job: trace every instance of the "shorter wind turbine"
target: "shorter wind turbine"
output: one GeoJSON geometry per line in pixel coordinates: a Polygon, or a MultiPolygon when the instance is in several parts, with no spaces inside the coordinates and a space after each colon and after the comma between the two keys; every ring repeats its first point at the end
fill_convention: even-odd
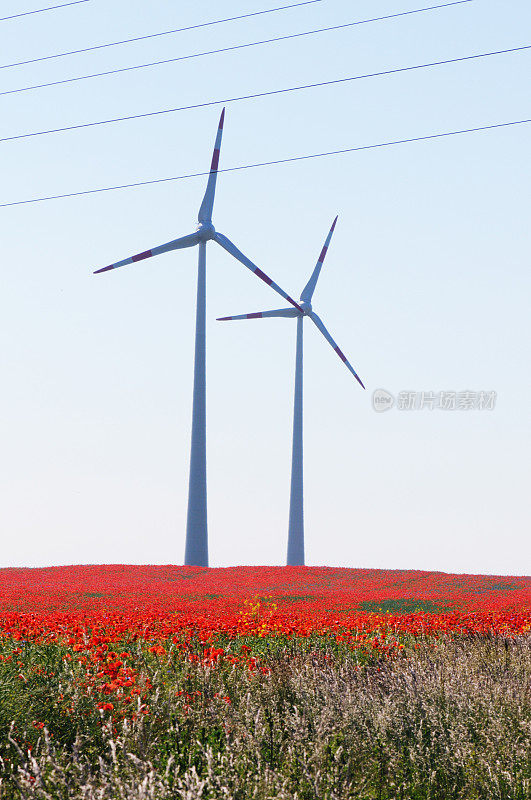
{"type": "Polygon", "coordinates": [[[214,228],[212,217],[225,112],[223,108],[219,122],[206,190],[198,214],[198,226],[194,232],[96,270],[95,274],[106,272],[171,251],[198,246],[198,271],[194,376],[190,468],[185,561],[185,565],[208,566],[207,490],[206,477],[206,243],[213,240],[295,307],[299,305],[252,262],[224,235],[214,228]]]}
{"type": "Polygon", "coordinates": [[[311,301],[337,221],[336,215],[316,265],[308,282],[300,295],[299,308],[287,308],[218,318],[219,321],[254,319],[277,317],[297,318],[296,356],[293,431],[291,485],[287,557],[287,566],[305,565],[304,543],[303,478],[303,317],[309,317],[353,375],[361,386],[365,388],[361,380],[348,360],[331,336],[321,319],[313,310],[311,301]]]}

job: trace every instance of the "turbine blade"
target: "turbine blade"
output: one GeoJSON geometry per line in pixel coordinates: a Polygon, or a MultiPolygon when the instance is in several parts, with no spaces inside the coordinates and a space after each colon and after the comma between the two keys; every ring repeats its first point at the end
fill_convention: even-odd
{"type": "Polygon", "coordinates": [[[97,274],[111,270],[170,251],[180,249],[191,247],[197,244],[199,240],[197,233],[194,233],[189,235],[181,237],[177,239],[151,249],[110,265],[95,271],[94,274],[97,274]]]}
{"type": "Polygon", "coordinates": [[[225,108],[223,108],[218,126],[211,165],[210,172],[204,197],[201,204],[197,220],[201,223],[207,223],[211,222],[212,213],[214,201],[217,176],[220,152],[224,121],[225,108]]]}
{"type": "Polygon", "coordinates": [[[311,301],[322,266],[337,222],[338,216],[336,216],[326,239],[318,260],[313,272],[300,297],[301,301],[311,302],[311,301]]]}
{"type": "Polygon", "coordinates": [[[299,311],[303,311],[297,303],[251,261],[224,235],[216,231],[214,238],[217,243],[254,273],[263,281],[272,288],[299,311]]]}
{"type": "Polygon", "coordinates": [[[354,376],[361,386],[365,389],[365,387],[361,380],[347,359],[333,339],[327,330],[319,316],[314,312],[312,311],[309,316],[340,358],[345,364],[349,370],[354,376]]]}
{"type": "Polygon", "coordinates": [[[252,319],[276,317],[296,317],[302,315],[294,308],[288,308],[286,309],[282,309],[244,314],[219,318],[217,318],[217,321],[224,321],[235,320],[252,319]]]}

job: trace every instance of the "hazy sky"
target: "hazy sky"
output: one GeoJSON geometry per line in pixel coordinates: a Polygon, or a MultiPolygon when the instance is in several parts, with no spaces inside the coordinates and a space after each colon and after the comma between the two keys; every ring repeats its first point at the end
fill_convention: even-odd
{"type": "MultiPolygon", "coordinates": [[[[428,569],[458,572],[530,574],[529,512],[530,382],[529,375],[529,205],[531,125],[219,175],[213,223],[290,293],[298,297],[312,270],[335,213],[340,217],[313,304],[367,386],[362,390],[309,321],[305,322],[305,512],[307,564],[428,569]],[[378,388],[392,392],[496,392],[495,409],[372,410],[372,393],[378,388]]],[[[182,563],[186,522],[197,250],[177,252],[96,277],[92,270],[194,230],[205,181],[197,179],[0,209],[3,264],[0,300],[2,375],[0,438],[2,566],[86,563],[182,563]]],[[[476,0],[460,6],[62,86],[1,96],[0,137],[530,44],[531,6],[527,0],[476,0]]],[[[215,317],[279,307],[283,301],[217,246],[208,247],[208,463],[210,564],[283,564],[287,538],[295,331],[293,319],[218,323],[215,317]]],[[[531,117],[529,89],[530,53],[524,52],[227,105],[221,168],[531,117]]],[[[207,170],[221,105],[53,135],[2,143],[0,203],[207,170]]],[[[0,70],[0,91],[422,7],[410,0],[325,0],[301,8],[71,57],[0,70]]],[[[179,2],[175,0],[92,0],[81,5],[0,23],[2,64],[267,8],[267,0],[179,2]]],[[[47,4],[2,0],[2,16],[47,4]]]]}

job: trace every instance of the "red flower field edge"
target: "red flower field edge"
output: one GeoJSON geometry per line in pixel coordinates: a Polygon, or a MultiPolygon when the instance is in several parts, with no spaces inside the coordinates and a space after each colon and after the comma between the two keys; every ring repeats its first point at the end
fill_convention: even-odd
{"type": "MultiPolygon", "coordinates": [[[[400,648],[402,637],[454,635],[519,635],[531,632],[531,579],[526,577],[474,576],[422,572],[317,568],[277,568],[251,567],[213,569],[167,566],[133,566],[115,565],[0,570],[0,637],[7,640],[65,645],[73,658],[97,658],[119,643],[152,643],[151,653],[162,655],[171,645],[183,648],[194,658],[211,658],[211,649],[205,657],[201,646],[219,648],[218,643],[256,638],[325,637],[362,652],[377,650],[385,655],[400,648]]],[[[133,676],[117,672],[122,679],[130,680],[133,676]]]]}
{"type": "MultiPolygon", "coordinates": [[[[256,600],[249,603],[249,609],[236,615],[194,614],[164,614],[152,609],[146,609],[125,615],[114,612],[82,614],[78,612],[58,612],[41,615],[12,612],[0,614],[0,639],[67,646],[74,653],[92,650],[102,644],[108,645],[119,642],[154,642],[156,647],[171,644],[210,644],[221,638],[228,640],[242,640],[267,637],[280,638],[332,637],[337,641],[366,643],[370,637],[393,638],[406,637],[473,636],[517,636],[531,633],[531,611],[511,612],[484,612],[437,614],[422,613],[400,614],[369,613],[326,618],[298,612],[283,613],[256,600]]],[[[163,650],[152,649],[151,653],[162,654],[163,650]]]]}

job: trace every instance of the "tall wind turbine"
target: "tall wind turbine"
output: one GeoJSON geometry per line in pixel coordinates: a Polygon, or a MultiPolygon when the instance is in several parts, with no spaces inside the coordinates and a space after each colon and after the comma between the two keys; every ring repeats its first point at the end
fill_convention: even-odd
{"type": "Polygon", "coordinates": [[[297,318],[296,358],[295,377],[292,458],[291,483],[287,559],[287,566],[305,565],[304,542],[303,481],[303,321],[306,316],[310,318],[362,387],[365,388],[361,380],[326,328],[319,316],[313,310],[311,301],[337,221],[336,215],[316,265],[309,280],[301,294],[298,307],[273,310],[220,318],[220,321],[282,317],[297,318]]]}
{"type": "Polygon", "coordinates": [[[208,566],[207,490],[206,481],[206,243],[211,240],[216,242],[297,309],[298,304],[241,252],[226,236],[215,230],[212,220],[212,216],[223,128],[225,109],[223,109],[219,122],[207,186],[198,214],[198,225],[196,231],[95,271],[96,274],[122,267],[166,252],[195,246],[199,246],[194,376],[190,470],[185,557],[185,565],[208,566]]]}

